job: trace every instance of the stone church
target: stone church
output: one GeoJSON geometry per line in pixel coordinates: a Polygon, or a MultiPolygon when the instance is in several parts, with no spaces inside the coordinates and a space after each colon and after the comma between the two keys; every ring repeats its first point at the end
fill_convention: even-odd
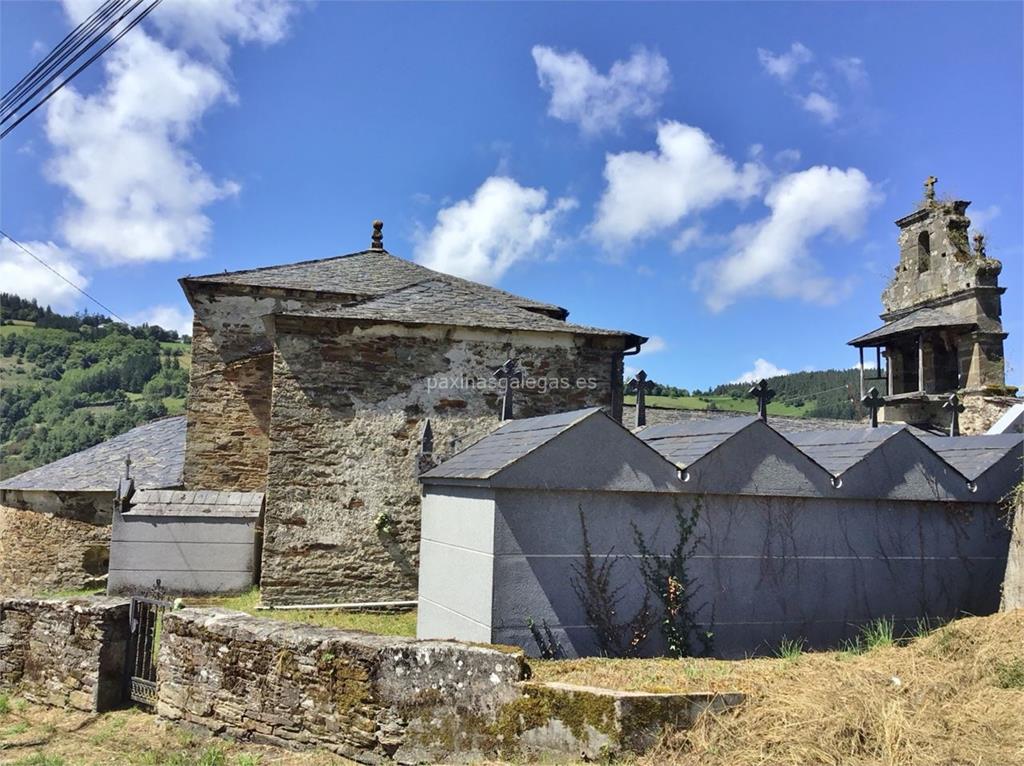
{"type": "Polygon", "coordinates": [[[883,326],[848,342],[860,350],[862,386],[876,384],[885,392],[885,405],[880,414],[881,421],[909,423],[927,428],[947,429],[952,415],[950,396],[957,393],[964,411],[959,417],[963,433],[983,433],[1004,412],[1016,389],[1005,385],[1003,342],[1007,336],[1001,324],[1001,297],[1007,289],[998,283],[1002,262],[987,256],[983,235],[976,234],[971,247],[968,235],[970,220],[966,214],[970,201],[936,199],[934,176],[925,182],[925,196],[918,209],[895,222],[899,229],[899,260],[892,278],[882,295],[883,326]],[[875,349],[874,358],[865,359],[865,349],[875,349]],[[864,368],[874,366],[874,377],[864,368]]]}
{"type": "Polygon", "coordinates": [[[181,279],[180,283],[194,311],[193,355],[187,417],[184,483],[187,489],[266,491],[260,582],[264,603],[362,603],[416,598],[420,506],[419,471],[431,457],[420,454],[428,421],[437,460],[467,445],[499,426],[504,384],[511,386],[516,418],[597,406],[621,420],[624,356],[638,351],[646,337],[568,323],[566,309],[433,271],[388,253],[383,247],[382,224],[376,221],[370,249],[338,257],[181,279]],[[522,374],[499,381],[494,372],[512,358],[522,374]]]}

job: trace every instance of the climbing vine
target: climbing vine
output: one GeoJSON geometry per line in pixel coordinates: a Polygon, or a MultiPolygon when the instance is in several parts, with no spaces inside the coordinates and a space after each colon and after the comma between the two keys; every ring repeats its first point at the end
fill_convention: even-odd
{"type": "Polygon", "coordinates": [[[613,586],[613,573],[619,561],[612,549],[599,560],[593,553],[583,511],[581,506],[579,511],[582,534],[582,564],[573,564],[575,575],[569,582],[584,608],[587,624],[593,629],[602,654],[611,657],[632,657],[637,655],[653,626],[649,593],[645,592],[641,606],[630,620],[622,621],[618,616],[624,585],[613,586]]]}
{"type": "Polygon", "coordinates": [[[703,503],[699,497],[688,510],[678,498],[674,504],[678,539],[668,556],[660,556],[653,552],[636,524],[632,523],[635,543],[640,557],[639,566],[648,592],[661,607],[660,630],[666,642],[669,655],[675,657],[696,656],[696,643],[700,654],[710,654],[713,648],[713,629],[702,629],[695,617],[706,604],[695,604],[701,587],[694,584],[688,571],[688,565],[702,539],[695,534],[703,503]]]}

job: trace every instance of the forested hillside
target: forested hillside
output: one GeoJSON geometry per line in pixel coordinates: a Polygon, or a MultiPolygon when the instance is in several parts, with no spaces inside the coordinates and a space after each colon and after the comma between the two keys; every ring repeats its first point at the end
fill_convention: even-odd
{"type": "MultiPolygon", "coordinates": [[[[769,378],[768,385],[777,393],[769,409],[769,414],[841,419],[857,419],[864,416],[859,401],[859,371],[855,369],[833,370],[801,372],[769,378]]],[[[692,409],[720,410],[752,413],[756,411],[756,403],[748,394],[751,383],[724,383],[705,390],[690,390],[654,382],[650,387],[647,403],[652,406],[692,409]]],[[[635,402],[635,397],[626,396],[627,403],[635,402]]],[[[871,384],[880,387],[876,380],[871,384]]]]}
{"type": "Polygon", "coordinates": [[[153,419],[183,411],[191,356],[190,339],[156,326],[131,327],[94,314],[63,315],[18,296],[0,293],[0,386],[0,478],[5,478],[93,445],[153,419]]]}

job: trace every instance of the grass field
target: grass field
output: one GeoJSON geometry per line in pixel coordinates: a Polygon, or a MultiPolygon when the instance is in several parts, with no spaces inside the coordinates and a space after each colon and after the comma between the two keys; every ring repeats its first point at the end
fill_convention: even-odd
{"type": "MultiPolygon", "coordinates": [[[[693,410],[715,410],[733,412],[740,414],[756,414],[757,410],[756,400],[749,398],[737,399],[727,396],[687,397],[676,397],[654,396],[648,395],[646,399],[647,406],[676,409],[693,410]]],[[[799,407],[783,403],[771,402],[768,407],[768,414],[799,417],[806,416],[808,411],[814,406],[812,401],[799,407]]],[[[626,395],[623,400],[627,404],[635,404],[635,395],[626,395]]]]}

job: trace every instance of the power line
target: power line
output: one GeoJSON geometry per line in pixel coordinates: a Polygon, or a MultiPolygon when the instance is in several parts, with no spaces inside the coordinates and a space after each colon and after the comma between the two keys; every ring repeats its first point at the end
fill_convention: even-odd
{"type": "Polygon", "coordinates": [[[65,277],[42,258],[34,254],[18,241],[0,229],[0,234],[11,242],[25,253],[38,262],[66,283],[90,300],[102,308],[110,315],[126,325],[131,325],[128,321],[118,315],[111,309],[77,285],[65,277]]]}
{"type": "Polygon", "coordinates": [[[1,123],[8,121],[32,101],[49,85],[117,25],[122,22],[144,2],[151,2],[142,11],[128,22],[113,38],[58,84],[52,87],[29,109],[22,114],[0,134],[0,139],[5,137],[61,89],[75,78],[140,22],[160,4],[161,0],[137,0],[113,20],[109,21],[110,17],[132,0],[108,0],[82,24],[86,26],[80,34],[77,27],[71,36],[74,40],[70,42],[67,38],[8,93],[3,99],[1,123]],[[97,27],[108,21],[107,25],[100,33],[95,32],[97,27]],[[69,60],[65,60],[75,48],[80,49],[69,60]],[[28,88],[35,88],[26,96],[28,88]]]}

